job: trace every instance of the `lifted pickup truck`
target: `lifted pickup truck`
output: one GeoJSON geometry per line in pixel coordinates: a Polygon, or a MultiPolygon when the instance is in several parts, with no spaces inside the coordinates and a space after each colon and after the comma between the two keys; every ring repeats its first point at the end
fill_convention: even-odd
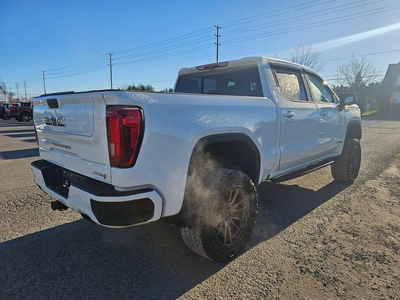
{"type": "Polygon", "coordinates": [[[358,175],[361,159],[361,121],[355,95],[349,94],[339,98],[313,70],[297,64],[263,57],[251,57],[238,60],[199,66],[180,70],[175,87],[175,93],[145,93],[109,90],[74,93],[73,92],[43,95],[34,99],[34,122],[41,159],[32,163],[34,179],[41,189],[55,198],[51,208],[61,210],[71,208],[95,223],[109,227],[123,227],[152,222],[163,218],[180,227],[184,241],[195,252],[213,261],[228,261],[243,251],[255,224],[258,204],[256,185],[266,180],[278,181],[297,176],[329,164],[334,180],[352,183],[358,175]]]}
{"type": "Polygon", "coordinates": [[[29,102],[20,102],[18,103],[14,103],[10,104],[5,108],[4,117],[6,119],[15,118],[17,121],[22,122],[26,122],[32,119],[33,116],[32,111],[31,103],[29,102]]]}

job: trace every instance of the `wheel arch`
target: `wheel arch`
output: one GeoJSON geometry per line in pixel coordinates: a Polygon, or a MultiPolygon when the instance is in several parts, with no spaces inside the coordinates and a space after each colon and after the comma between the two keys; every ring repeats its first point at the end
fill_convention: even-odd
{"type": "MultiPolygon", "coordinates": [[[[187,179],[199,168],[206,172],[207,168],[228,168],[240,170],[245,173],[251,178],[255,185],[257,186],[260,174],[261,158],[260,153],[256,145],[249,136],[242,134],[218,134],[201,138],[196,144],[193,149],[191,156],[187,175],[187,179]]],[[[188,192],[189,180],[187,180],[185,188],[185,194],[181,210],[177,215],[166,217],[166,221],[181,227],[192,227],[194,219],[188,205],[189,199],[188,192]]]]}
{"type": "Polygon", "coordinates": [[[347,127],[346,136],[346,138],[356,138],[360,140],[361,140],[362,134],[362,132],[361,123],[357,121],[350,121],[347,127]]]}
{"type": "Polygon", "coordinates": [[[252,179],[255,184],[258,184],[260,173],[261,156],[257,147],[250,137],[244,134],[218,134],[204,137],[197,142],[192,153],[189,165],[188,176],[190,176],[196,167],[199,161],[197,160],[204,158],[204,157],[213,159],[213,166],[221,168],[230,168],[237,169],[244,172],[252,179]]]}
{"type": "Polygon", "coordinates": [[[28,117],[28,121],[31,117],[31,113],[27,111],[22,111],[18,116],[17,118],[23,120],[23,117],[26,116],[28,117]]]}

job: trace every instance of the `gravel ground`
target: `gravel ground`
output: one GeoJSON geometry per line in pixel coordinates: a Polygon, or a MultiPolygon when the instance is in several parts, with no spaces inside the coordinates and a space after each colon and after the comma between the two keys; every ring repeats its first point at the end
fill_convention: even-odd
{"type": "MultiPolygon", "coordinates": [[[[285,299],[400,299],[400,202],[400,162],[389,167],[378,178],[355,184],[335,196],[335,201],[328,201],[275,236],[251,249],[246,255],[239,258],[182,296],[181,299],[212,299],[216,298],[235,299],[252,299],[256,298],[285,299]]],[[[302,188],[307,188],[306,183],[302,188]]]]}
{"type": "Polygon", "coordinates": [[[71,211],[53,212],[49,206],[51,199],[40,191],[33,183],[29,165],[37,156],[31,125],[8,121],[0,122],[0,299],[257,299],[400,299],[400,183],[400,148],[399,121],[363,120],[364,134],[362,141],[363,157],[360,176],[352,186],[333,182],[328,168],[279,184],[263,183],[258,187],[260,200],[258,220],[247,250],[242,256],[227,264],[213,263],[195,254],[186,247],[179,234],[179,229],[160,221],[152,224],[119,230],[108,229],[93,225],[81,219],[80,215],[71,211]]]}

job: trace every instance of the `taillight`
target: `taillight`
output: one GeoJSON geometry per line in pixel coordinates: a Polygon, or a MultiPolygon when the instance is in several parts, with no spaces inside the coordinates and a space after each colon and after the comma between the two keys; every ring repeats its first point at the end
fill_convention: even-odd
{"type": "Polygon", "coordinates": [[[143,131],[142,116],[142,112],[138,107],[124,106],[107,106],[106,110],[107,130],[110,163],[111,167],[126,168],[132,167],[135,163],[139,150],[143,131]]]}

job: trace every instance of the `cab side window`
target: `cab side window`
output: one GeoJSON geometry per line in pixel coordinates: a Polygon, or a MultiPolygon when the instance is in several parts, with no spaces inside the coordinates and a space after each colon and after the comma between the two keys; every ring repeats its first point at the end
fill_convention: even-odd
{"type": "Polygon", "coordinates": [[[274,68],[275,76],[279,90],[282,96],[289,100],[296,101],[307,101],[307,99],[304,84],[300,72],[294,70],[274,68]]]}
{"type": "Polygon", "coordinates": [[[335,103],[335,100],[332,94],[329,90],[324,82],[319,78],[313,75],[309,74],[307,74],[307,76],[310,88],[311,95],[314,101],[318,101],[328,103],[335,103]]]}

